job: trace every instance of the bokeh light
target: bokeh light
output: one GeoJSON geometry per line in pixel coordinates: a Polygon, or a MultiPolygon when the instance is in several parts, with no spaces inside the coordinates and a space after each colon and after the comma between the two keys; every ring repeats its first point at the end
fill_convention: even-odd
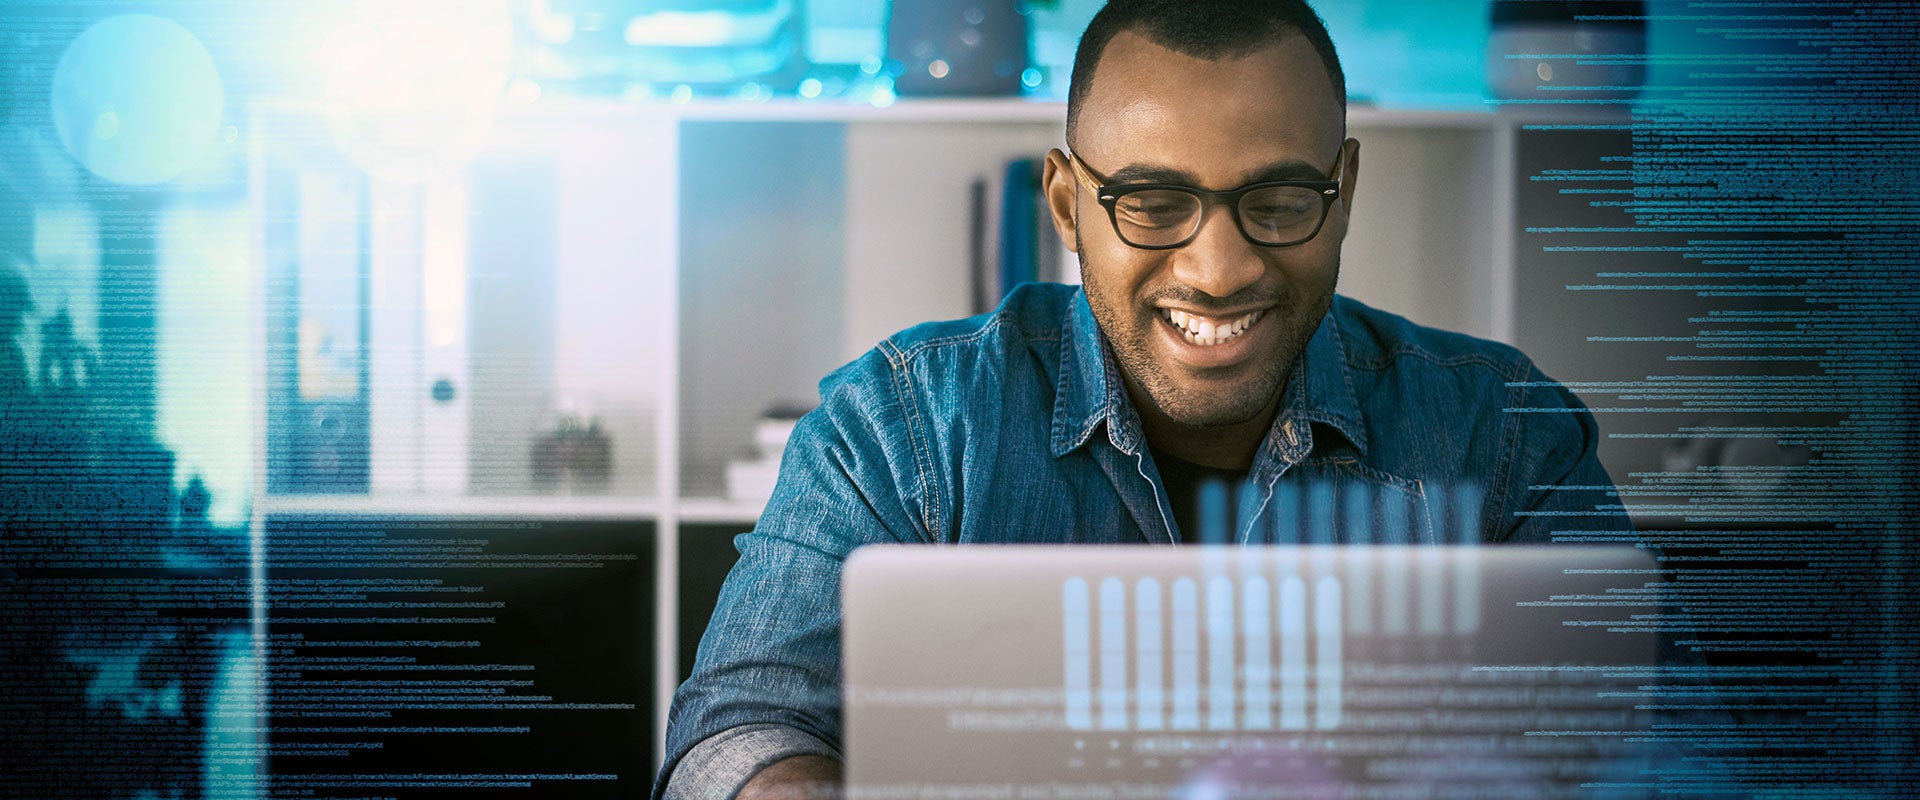
{"type": "Polygon", "coordinates": [[[221,125],[225,97],[219,73],[209,52],[189,30],[170,20],[152,15],[131,14],[111,17],[89,27],[68,46],[56,68],[52,92],[52,115],[61,143],[76,160],[101,178],[121,184],[146,185],[169,181],[189,171],[204,158],[221,125]]]}

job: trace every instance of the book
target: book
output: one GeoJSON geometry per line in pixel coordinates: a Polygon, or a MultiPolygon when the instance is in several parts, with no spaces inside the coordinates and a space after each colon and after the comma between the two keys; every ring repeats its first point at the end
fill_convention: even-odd
{"type": "Polygon", "coordinates": [[[1022,158],[1009,161],[996,181],[983,175],[971,183],[969,196],[973,306],[975,314],[990,311],[1019,284],[1029,282],[1080,283],[1078,257],[1060,237],[1054,225],[1042,182],[1044,161],[1037,158],[1022,158]]]}

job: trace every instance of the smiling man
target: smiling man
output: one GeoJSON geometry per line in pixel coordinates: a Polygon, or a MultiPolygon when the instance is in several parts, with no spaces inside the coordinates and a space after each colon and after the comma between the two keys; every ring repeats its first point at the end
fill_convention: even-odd
{"type": "Polygon", "coordinates": [[[797,787],[837,781],[840,733],[838,584],[844,559],[864,543],[1262,543],[1386,541],[1547,542],[1557,530],[1625,526],[1595,453],[1597,431],[1583,407],[1510,346],[1428,329],[1335,295],[1340,249],[1358,196],[1360,143],[1346,138],[1344,76],[1321,20],[1302,2],[1247,0],[1114,0],[1095,17],[1082,39],[1069,92],[1068,154],[1050,152],[1043,180],[1054,223],[1080,255],[1085,286],[1025,285],[987,316],[919,326],[894,336],[822,382],[822,406],[801,421],[788,445],[776,491],[728,578],[689,679],[675,696],[658,793],[668,798],[793,797],[797,787]],[[1203,488],[1212,480],[1238,486],[1230,506],[1203,488]]]}

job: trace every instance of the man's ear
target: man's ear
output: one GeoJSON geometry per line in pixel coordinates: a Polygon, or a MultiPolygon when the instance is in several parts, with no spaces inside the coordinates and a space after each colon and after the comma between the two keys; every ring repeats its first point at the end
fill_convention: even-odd
{"type": "Polygon", "coordinates": [[[1046,157],[1043,169],[1042,186],[1056,231],[1068,249],[1077,253],[1078,249],[1076,207],[1076,194],[1077,184],[1072,166],[1068,163],[1066,155],[1060,149],[1051,149],[1046,157]]]}
{"type": "Polygon", "coordinates": [[[1350,218],[1353,198],[1357,187],[1360,164],[1360,141],[1350,138],[1344,141],[1342,156],[1344,160],[1342,167],[1342,184],[1339,197],[1343,208],[1343,213],[1350,218]]]}

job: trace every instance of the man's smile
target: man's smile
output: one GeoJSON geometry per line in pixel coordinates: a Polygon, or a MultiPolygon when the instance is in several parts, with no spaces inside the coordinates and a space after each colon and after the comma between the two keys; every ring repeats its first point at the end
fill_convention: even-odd
{"type": "Polygon", "coordinates": [[[1261,324],[1269,317],[1270,306],[1235,311],[1231,313],[1212,312],[1204,314],[1191,310],[1163,307],[1155,310],[1161,324],[1155,325],[1164,346],[1163,350],[1177,363],[1190,369],[1202,369],[1224,367],[1243,363],[1263,348],[1269,337],[1262,335],[1271,326],[1261,324]]]}
{"type": "Polygon", "coordinates": [[[1266,309],[1257,309],[1245,314],[1207,316],[1171,308],[1162,308],[1161,317],[1182,333],[1188,343],[1200,346],[1214,346],[1225,342],[1243,333],[1264,315],[1266,309]]]}

